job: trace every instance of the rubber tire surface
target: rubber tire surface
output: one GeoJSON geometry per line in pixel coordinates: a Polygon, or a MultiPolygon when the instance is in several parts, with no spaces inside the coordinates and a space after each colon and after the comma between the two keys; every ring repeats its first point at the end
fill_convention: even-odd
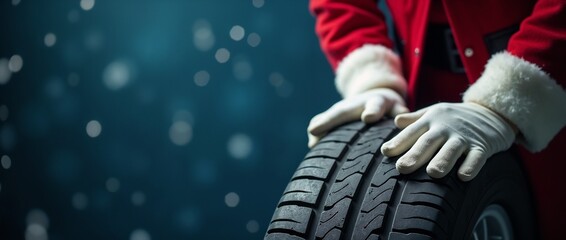
{"type": "Polygon", "coordinates": [[[311,239],[380,239],[384,240],[403,239],[429,240],[448,239],[471,239],[474,226],[482,211],[490,204],[499,204],[506,210],[512,223],[514,239],[536,239],[533,209],[529,188],[520,164],[516,157],[509,152],[500,153],[490,158],[477,177],[471,182],[463,182],[458,179],[455,170],[442,179],[432,179],[426,173],[424,167],[412,174],[406,175],[399,174],[395,167],[395,158],[384,157],[379,150],[383,142],[395,135],[398,131],[391,120],[385,120],[371,126],[358,122],[348,124],[333,131],[319,142],[307,155],[294,174],[278,204],[264,239],[290,239],[294,240],[311,239]]]}

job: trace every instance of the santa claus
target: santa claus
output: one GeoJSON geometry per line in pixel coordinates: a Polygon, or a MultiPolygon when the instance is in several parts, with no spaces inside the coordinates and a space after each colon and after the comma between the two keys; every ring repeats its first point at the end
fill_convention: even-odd
{"type": "Polygon", "coordinates": [[[387,0],[393,22],[393,29],[388,29],[384,16],[374,0],[310,0],[310,9],[316,18],[316,29],[323,50],[336,73],[335,84],[343,99],[312,119],[308,128],[309,146],[313,145],[331,129],[346,122],[360,119],[367,123],[377,122],[386,114],[396,116],[395,123],[403,131],[382,146],[381,151],[386,156],[401,156],[395,164],[400,173],[410,173],[423,166],[432,178],[441,178],[451,171],[460,156],[465,156],[461,165],[455,170],[462,181],[471,181],[493,154],[506,150],[516,143],[530,179],[537,207],[539,227],[543,238],[554,238],[562,234],[562,227],[566,225],[566,182],[562,175],[566,164],[566,92],[566,0],[492,0],[462,1],[440,0],[387,0]]]}

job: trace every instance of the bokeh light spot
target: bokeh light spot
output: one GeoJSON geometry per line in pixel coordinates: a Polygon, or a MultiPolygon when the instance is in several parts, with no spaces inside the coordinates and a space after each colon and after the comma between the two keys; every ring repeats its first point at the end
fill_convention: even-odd
{"type": "Polygon", "coordinates": [[[252,33],[248,35],[247,42],[251,47],[258,47],[261,42],[261,38],[259,34],[255,33],[252,33]]]}
{"type": "Polygon", "coordinates": [[[28,213],[26,217],[26,223],[29,225],[36,224],[42,226],[47,229],[49,226],[49,219],[47,215],[43,210],[39,209],[33,209],[28,212],[28,213]]]}
{"type": "Polygon", "coordinates": [[[135,229],[130,235],[130,240],[151,240],[151,236],[150,235],[146,230],[142,229],[135,229]]]}
{"type": "Polygon", "coordinates": [[[293,92],[294,89],[293,86],[290,82],[286,81],[285,81],[283,85],[281,87],[277,88],[277,92],[280,97],[286,98],[291,96],[293,92]]]}
{"type": "Polygon", "coordinates": [[[13,6],[16,6],[20,4],[21,2],[21,0],[12,0],[11,2],[13,6]]]}
{"type": "Polygon", "coordinates": [[[54,46],[56,44],[57,40],[57,38],[55,34],[50,32],[51,33],[47,33],[44,38],[44,42],[45,46],[50,47],[54,46]]]}
{"type": "Polygon", "coordinates": [[[252,0],[252,3],[254,7],[259,8],[263,7],[265,2],[263,1],[265,0],[252,0]]]}
{"type": "Polygon", "coordinates": [[[88,205],[88,198],[84,193],[78,192],[74,194],[73,195],[71,201],[74,208],[78,210],[82,210],[86,208],[88,205]]]}
{"type": "Polygon", "coordinates": [[[29,224],[26,229],[25,234],[25,239],[28,240],[48,240],[48,237],[46,228],[44,226],[37,224],[29,224]]]}
{"type": "Polygon", "coordinates": [[[234,25],[230,30],[229,34],[232,40],[237,41],[238,41],[242,40],[245,36],[245,30],[242,26],[238,25],[234,25]]]}
{"type": "Polygon", "coordinates": [[[236,134],[231,137],[228,142],[228,151],[230,155],[231,156],[236,159],[244,159],[248,157],[251,153],[253,149],[253,143],[251,139],[248,135],[239,133],[241,134],[236,134]]]}
{"type": "Polygon", "coordinates": [[[257,233],[259,230],[259,223],[255,220],[251,220],[247,222],[246,227],[247,231],[251,233],[257,233]]]}
{"type": "Polygon", "coordinates": [[[113,193],[117,192],[120,188],[120,181],[118,179],[111,177],[112,178],[108,178],[105,185],[106,185],[106,187],[107,191],[113,193]]]}
{"type": "Polygon", "coordinates": [[[2,85],[8,83],[11,77],[12,73],[10,70],[9,65],[9,60],[5,58],[1,58],[0,61],[0,85],[2,85]]]}
{"type": "Polygon", "coordinates": [[[211,49],[214,45],[215,41],[215,38],[209,22],[205,20],[201,19],[196,21],[193,26],[193,42],[196,48],[201,51],[207,51],[211,49]]]}
{"type": "Polygon", "coordinates": [[[100,123],[96,120],[92,120],[87,123],[86,128],[87,135],[92,138],[95,138],[99,136],[102,130],[102,127],[100,123]]]}
{"type": "Polygon", "coordinates": [[[84,43],[87,49],[94,51],[101,49],[101,46],[102,48],[104,42],[104,38],[101,32],[97,31],[91,31],[86,34],[84,39],[84,43]]]}
{"type": "Polygon", "coordinates": [[[234,192],[231,192],[225,195],[225,204],[229,207],[235,207],[239,204],[240,200],[240,198],[238,194],[234,192]]]}
{"type": "Polygon", "coordinates": [[[81,0],[80,2],[80,6],[83,10],[88,11],[92,10],[92,8],[93,8],[95,4],[95,0],[81,0]]]}
{"type": "Polygon", "coordinates": [[[180,121],[184,121],[190,124],[194,122],[194,117],[192,113],[187,110],[183,109],[179,109],[181,110],[177,110],[173,115],[173,122],[180,121]]]}
{"type": "Polygon", "coordinates": [[[78,22],[80,18],[80,14],[79,10],[73,9],[72,10],[71,9],[67,15],[67,19],[70,23],[74,23],[78,22]]]}
{"type": "Polygon", "coordinates": [[[274,72],[270,74],[269,79],[270,84],[276,88],[276,91],[279,96],[285,98],[291,96],[293,92],[293,86],[290,82],[285,79],[281,73],[277,72],[274,72]]]}
{"type": "Polygon", "coordinates": [[[269,79],[270,84],[274,86],[275,87],[279,87],[283,84],[285,80],[281,73],[277,72],[274,72],[270,74],[269,79]]]}
{"type": "Polygon", "coordinates": [[[22,69],[23,65],[23,60],[21,56],[16,54],[11,57],[9,61],[9,65],[8,66],[10,71],[14,73],[18,72],[22,69]]]}
{"type": "Polygon", "coordinates": [[[7,155],[3,155],[0,160],[1,164],[4,169],[9,169],[11,168],[12,162],[11,158],[7,155]]]}
{"type": "Polygon", "coordinates": [[[126,86],[130,81],[132,77],[132,69],[130,65],[125,61],[121,60],[117,60],[110,63],[105,69],[103,73],[103,81],[106,86],[111,90],[118,90],[126,86]]]}
{"type": "Polygon", "coordinates": [[[175,121],[171,126],[169,130],[169,135],[170,139],[174,144],[179,146],[183,146],[189,143],[192,138],[192,127],[188,122],[184,121],[175,121]]]}
{"type": "Polygon", "coordinates": [[[245,60],[238,60],[240,61],[235,61],[233,67],[233,72],[234,76],[236,79],[244,81],[244,80],[248,80],[252,77],[253,73],[253,69],[252,66],[249,61],[245,60]]]}
{"type": "Polygon", "coordinates": [[[215,54],[215,59],[220,63],[226,63],[230,58],[230,52],[228,49],[224,48],[221,48],[217,50],[215,54]]]}
{"type": "Polygon", "coordinates": [[[210,79],[210,75],[207,71],[203,70],[196,72],[193,78],[195,84],[200,87],[204,87],[205,86],[209,83],[210,79]]]}
{"type": "Polygon", "coordinates": [[[131,201],[134,206],[141,206],[145,204],[146,200],[146,196],[143,192],[139,191],[135,191],[137,192],[132,193],[131,197],[131,201]]]}

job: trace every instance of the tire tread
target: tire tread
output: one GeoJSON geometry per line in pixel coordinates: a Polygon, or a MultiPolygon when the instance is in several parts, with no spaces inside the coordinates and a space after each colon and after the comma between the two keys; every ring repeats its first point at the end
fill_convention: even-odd
{"type": "Polygon", "coordinates": [[[387,158],[381,154],[380,148],[383,143],[398,132],[391,120],[385,120],[372,125],[365,125],[359,121],[342,126],[332,131],[317,144],[305,157],[292,177],[282,196],[268,228],[265,239],[284,239],[295,240],[299,239],[344,240],[348,239],[383,240],[394,240],[413,239],[417,240],[450,239],[457,224],[450,219],[456,219],[463,206],[462,200],[466,194],[467,184],[459,181],[454,170],[442,179],[431,179],[423,168],[411,174],[401,175],[395,168],[396,158],[387,158]]]}

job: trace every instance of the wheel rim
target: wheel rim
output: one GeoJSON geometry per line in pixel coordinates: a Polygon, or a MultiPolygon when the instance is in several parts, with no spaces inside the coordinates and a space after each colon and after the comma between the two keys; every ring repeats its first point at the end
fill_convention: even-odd
{"type": "Polygon", "coordinates": [[[499,205],[495,204],[491,204],[482,212],[480,216],[475,225],[473,232],[473,240],[508,240],[513,239],[512,230],[512,226],[508,215],[504,208],[499,205]]]}

